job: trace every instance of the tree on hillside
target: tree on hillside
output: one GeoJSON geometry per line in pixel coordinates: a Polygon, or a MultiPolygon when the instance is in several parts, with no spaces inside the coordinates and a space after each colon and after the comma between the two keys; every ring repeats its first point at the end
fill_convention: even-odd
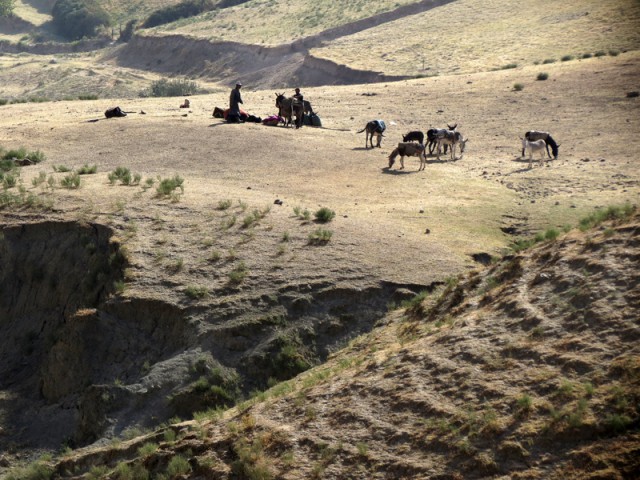
{"type": "Polygon", "coordinates": [[[97,28],[101,26],[107,26],[111,23],[108,13],[94,0],[58,0],[54,5],[52,10],[53,22],[60,34],[69,39],[74,40],[84,37],[91,37],[95,36],[97,28]]]}
{"type": "Polygon", "coordinates": [[[15,0],[0,0],[0,17],[7,17],[12,16],[15,5],[15,0]]]}

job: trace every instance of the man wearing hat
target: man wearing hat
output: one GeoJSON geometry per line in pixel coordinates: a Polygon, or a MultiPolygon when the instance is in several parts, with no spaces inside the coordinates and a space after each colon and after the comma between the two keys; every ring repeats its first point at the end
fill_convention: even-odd
{"type": "Polygon", "coordinates": [[[239,81],[231,92],[230,97],[230,109],[227,116],[227,122],[240,122],[240,111],[239,104],[243,104],[240,91],[242,85],[239,81]]]}

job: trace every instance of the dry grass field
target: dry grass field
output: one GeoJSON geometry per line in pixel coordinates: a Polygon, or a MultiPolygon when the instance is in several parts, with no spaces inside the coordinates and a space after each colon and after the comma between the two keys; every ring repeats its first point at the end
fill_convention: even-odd
{"type": "MultiPolygon", "coordinates": [[[[227,123],[212,117],[213,108],[228,105],[229,87],[209,77],[194,79],[211,93],[190,96],[191,108],[178,108],[184,97],[142,98],[140,92],[161,76],[145,63],[149,52],[138,52],[140,68],[120,64],[117,47],[94,53],[57,55],[0,54],[0,98],[43,97],[54,101],[0,105],[0,152],[21,147],[45,154],[43,162],[19,168],[15,184],[5,179],[0,194],[0,335],[9,339],[0,348],[0,385],[0,474],[16,480],[44,468],[46,478],[141,478],[150,472],[158,478],[431,478],[454,480],[465,478],[632,478],[638,467],[638,246],[638,215],[562,235],[586,216],[615,205],[637,206],[640,198],[640,96],[640,54],[637,49],[638,2],[617,2],[613,9],[585,1],[564,3],[523,18],[514,2],[460,0],[411,18],[399,36],[394,21],[323,44],[311,53],[357,68],[422,77],[387,83],[301,87],[324,125],[299,129],[227,123]],[[453,160],[430,155],[422,172],[415,157],[389,167],[388,156],[406,132],[455,124],[468,140],[466,151],[453,160]],[[205,383],[226,375],[239,382],[237,399],[263,391],[234,409],[196,414],[195,420],[158,425],[177,412],[191,418],[203,403],[192,392],[222,386],[205,383]],[[559,158],[529,167],[519,138],[530,129],[550,131],[560,145],[559,158]],[[364,124],[377,118],[388,124],[381,148],[365,148],[364,124]],[[440,53],[424,60],[431,70],[410,71],[410,53],[432,42],[440,53]],[[536,235],[560,238],[515,255],[509,245],[536,235]],[[281,373],[274,364],[285,357],[305,367],[281,373]],[[113,177],[120,167],[139,177],[129,186],[113,177]],[[118,104],[128,116],[106,120],[103,111],[118,104]],[[336,214],[325,224],[313,217],[324,206],[336,214]],[[183,181],[171,194],[162,194],[161,185],[171,179],[183,181]],[[56,452],[56,459],[31,463],[41,452],[56,452]],[[85,291],[97,292],[93,304],[83,304],[85,291]],[[601,49],[616,53],[582,58],[601,49]],[[477,258],[494,262],[482,271],[477,258]],[[86,165],[96,172],[76,176],[86,165]],[[92,92],[97,100],[76,100],[92,92]],[[379,47],[378,38],[395,39],[379,47]]],[[[222,37],[240,30],[237,17],[258,10],[243,41],[270,44],[292,41],[271,29],[279,18],[269,2],[255,0],[226,11],[222,37]]],[[[243,109],[261,117],[276,113],[274,90],[245,82],[243,109]]],[[[339,21],[335,3],[319,2],[322,24],[310,25],[304,36],[367,13],[351,1],[339,21]]],[[[284,2],[294,20],[309,19],[310,2],[284,2]]],[[[194,36],[201,19],[169,27],[194,36]]],[[[381,10],[401,5],[378,1],[381,10]]]]}
{"type": "MultiPolygon", "coordinates": [[[[638,142],[633,134],[639,127],[637,100],[625,96],[636,87],[638,55],[631,54],[546,65],[548,81],[535,80],[542,67],[413,80],[399,83],[308,89],[304,92],[321,114],[325,129],[304,128],[298,131],[252,125],[225,125],[210,117],[214,106],[226,104],[227,92],[194,97],[189,115],[177,108],[182,99],[130,99],[6,105],[0,144],[8,148],[18,145],[46,152],[48,161],[23,173],[26,186],[39,171],[62,163],[74,169],[87,162],[97,164],[99,174],[88,178],[78,192],[55,191],[56,202],[89,196],[96,202],[124,192],[107,184],[106,174],[120,165],[152,177],[177,173],[186,178],[186,192],[180,204],[195,204],[217,192],[211,202],[230,197],[264,205],[282,197],[288,207],[278,209],[286,219],[295,204],[314,208],[322,204],[335,210],[346,228],[381,223],[390,225],[368,233],[360,240],[384,247],[375,263],[398,265],[393,251],[399,242],[412,246],[409,256],[430,263],[422,248],[451,250],[460,262],[480,246],[495,254],[512,239],[499,230],[513,222],[526,224],[523,234],[571,223],[593,208],[637,199],[637,179],[634,150],[638,142]],[[462,159],[452,162],[430,158],[425,172],[417,172],[417,159],[408,159],[406,171],[384,170],[390,152],[406,131],[447,125],[455,123],[470,141],[462,159]],[[528,129],[550,130],[561,145],[559,160],[547,162],[544,168],[527,169],[527,162],[520,159],[520,136],[528,129]],[[383,118],[389,126],[382,149],[364,150],[364,134],[354,134],[373,118],[383,118]],[[86,123],[116,103],[132,114],[128,118],[86,123]],[[521,92],[513,91],[515,82],[525,85],[521,92]]],[[[273,91],[252,91],[249,85],[244,93],[245,109],[262,117],[275,112],[273,91]]],[[[146,193],[132,203],[155,204],[152,195],[146,193]]],[[[370,256],[369,248],[355,248],[370,256]]]]}
{"type": "Polygon", "coordinates": [[[353,1],[343,0],[332,1],[288,0],[281,1],[267,0],[252,0],[235,7],[206,13],[200,16],[176,21],[169,25],[150,29],[151,34],[163,32],[200,37],[215,41],[232,41],[244,43],[266,45],[277,45],[294,41],[336,27],[395,9],[404,5],[416,3],[416,0],[384,0],[373,2],[362,0],[353,1]]]}
{"type": "Polygon", "coordinates": [[[365,68],[397,75],[437,75],[467,73],[502,68],[510,64],[527,65],[548,60],[560,61],[562,57],[570,55],[575,58],[601,51],[618,50],[637,50],[640,45],[640,5],[632,0],[624,0],[603,3],[591,0],[560,2],[549,0],[535,0],[527,2],[525,10],[514,8],[511,2],[470,0],[460,0],[423,13],[384,24],[376,28],[340,38],[319,48],[310,50],[312,54],[357,68],[365,68]]]}

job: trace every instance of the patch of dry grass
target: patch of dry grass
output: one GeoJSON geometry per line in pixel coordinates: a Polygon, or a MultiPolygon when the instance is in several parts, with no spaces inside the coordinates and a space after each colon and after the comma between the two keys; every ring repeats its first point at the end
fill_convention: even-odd
{"type": "Polygon", "coordinates": [[[552,0],[531,0],[524,12],[521,3],[513,1],[459,0],[435,9],[338,39],[321,48],[312,49],[311,54],[353,67],[399,75],[426,75],[475,72],[501,68],[509,64],[529,65],[550,58],[558,59],[567,54],[577,56],[602,50],[634,50],[640,48],[640,31],[637,27],[640,20],[640,4],[632,0],[619,0],[603,3],[586,0],[559,2],[552,0]]]}
{"type": "Polygon", "coordinates": [[[267,45],[275,45],[289,42],[380,13],[392,10],[400,6],[415,3],[415,0],[252,0],[238,6],[206,13],[198,17],[180,20],[169,25],[151,29],[158,34],[164,32],[202,37],[212,40],[229,41],[267,45]]]}

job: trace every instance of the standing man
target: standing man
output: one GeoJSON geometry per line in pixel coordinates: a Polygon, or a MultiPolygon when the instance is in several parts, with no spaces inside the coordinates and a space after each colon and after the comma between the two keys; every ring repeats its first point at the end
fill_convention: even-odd
{"type": "Polygon", "coordinates": [[[303,96],[300,91],[300,88],[295,88],[295,93],[292,98],[296,98],[300,103],[303,103],[303,96]]]}
{"type": "Polygon", "coordinates": [[[239,104],[243,104],[240,91],[242,84],[238,82],[235,87],[230,94],[230,108],[227,117],[227,122],[232,123],[236,123],[240,122],[240,109],[239,104]]]}

